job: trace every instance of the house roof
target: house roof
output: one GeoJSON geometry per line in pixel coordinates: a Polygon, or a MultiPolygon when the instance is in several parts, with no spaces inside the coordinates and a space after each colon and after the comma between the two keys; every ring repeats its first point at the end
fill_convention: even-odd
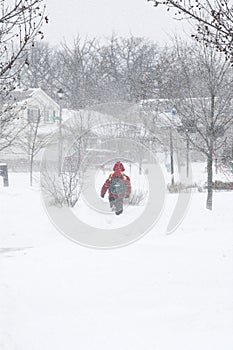
{"type": "Polygon", "coordinates": [[[34,96],[41,94],[45,96],[46,96],[46,98],[58,106],[59,106],[56,101],[55,101],[40,88],[31,88],[27,89],[16,89],[11,92],[11,96],[14,98],[15,102],[20,103],[25,102],[34,96]]]}

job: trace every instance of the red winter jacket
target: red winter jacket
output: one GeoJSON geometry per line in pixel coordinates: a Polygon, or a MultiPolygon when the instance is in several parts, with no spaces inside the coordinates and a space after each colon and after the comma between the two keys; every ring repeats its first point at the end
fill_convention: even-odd
{"type": "Polygon", "coordinates": [[[101,197],[105,197],[104,196],[107,190],[108,190],[109,197],[113,197],[117,198],[120,197],[124,198],[125,197],[129,197],[131,192],[131,187],[130,178],[122,172],[125,170],[123,165],[121,162],[117,162],[114,166],[113,169],[115,171],[111,174],[110,174],[108,178],[105,182],[101,190],[101,197]],[[109,189],[109,187],[114,178],[115,177],[121,177],[126,184],[126,192],[119,195],[112,193],[109,189]]]}

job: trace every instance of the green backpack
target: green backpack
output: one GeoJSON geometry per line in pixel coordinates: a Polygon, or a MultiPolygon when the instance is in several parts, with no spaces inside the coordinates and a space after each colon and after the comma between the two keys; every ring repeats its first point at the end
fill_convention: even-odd
{"type": "Polygon", "coordinates": [[[125,181],[123,180],[123,176],[120,177],[114,176],[111,181],[109,187],[110,192],[115,195],[120,195],[125,193],[127,189],[125,181]]]}

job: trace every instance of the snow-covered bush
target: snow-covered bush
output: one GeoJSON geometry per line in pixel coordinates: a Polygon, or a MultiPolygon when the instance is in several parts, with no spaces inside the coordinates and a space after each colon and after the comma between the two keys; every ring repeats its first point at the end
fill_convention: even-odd
{"type": "Polygon", "coordinates": [[[146,192],[141,189],[140,189],[133,191],[133,192],[130,198],[129,204],[133,206],[137,206],[142,205],[144,204],[147,196],[147,192],[146,192]]]}
{"type": "Polygon", "coordinates": [[[62,207],[65,203],[65,198],[62,183],[57,181],[57,176],[53,175],[49,172],[43,172],[41,178],[41,184],[42,192],[46,195],[48,203],[52,206],[62,207]]]}
{"type": "Polygon", "coordinates": [[[67,165],[59,177],[58,175],[56,163],[55,165],[50,164],[44,169],[42,169],[41,176],[41,185],[43,193],[45,194],[50,205],[61,207],[66,206],[70,207],[74,207],[78,200],[81,191],[82,183],[81,179],[82,177],[80,173],[76,170],[69,168],[68,169],[67,165]]]}

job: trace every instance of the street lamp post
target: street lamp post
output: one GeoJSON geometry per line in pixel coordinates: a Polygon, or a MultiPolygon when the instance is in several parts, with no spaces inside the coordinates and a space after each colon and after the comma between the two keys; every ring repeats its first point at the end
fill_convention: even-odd
{"type": "Polygon", "coordinates": [[[57,92],[58,96],[60,100],[59,121],[58,127],[59,127],[58,133],[59,131],[58,138],[58,172],[59,176],[61,175],[62,165],[62,110],[61,101],[64,95],[64,93],[62,89],[60,88],[57,92]]]}

